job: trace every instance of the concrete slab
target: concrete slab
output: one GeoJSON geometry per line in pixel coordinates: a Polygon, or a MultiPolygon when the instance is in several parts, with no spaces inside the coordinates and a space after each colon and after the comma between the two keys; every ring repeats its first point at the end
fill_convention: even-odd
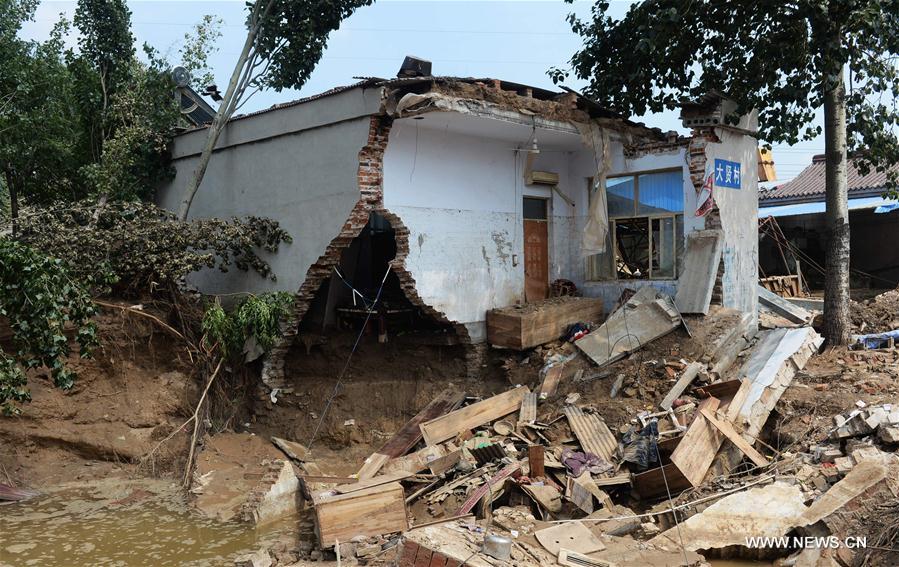
{"type": "Polygon", "coordinates": [[[766,308],[794,323],[801,324],[807,324],[812,318],[812,314],[804,309],[768,290],[761,286],[758,287],[759,302],[766,308]]]}
{"type": "Polygon", "coordinates": [[[675,304],[680,312],[686,314],[708,314],[709,308],[721,258],[724,237],[722,230],[703,230],[690,232],[687,236],[684,257],[684,263],[678,283],[675,304]]]}

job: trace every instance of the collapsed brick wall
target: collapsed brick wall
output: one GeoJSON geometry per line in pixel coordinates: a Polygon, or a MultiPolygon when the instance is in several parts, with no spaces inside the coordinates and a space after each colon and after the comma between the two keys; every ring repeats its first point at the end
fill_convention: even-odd
{"type": "MultiPolygon", "coordinates": [[[[693,129],[689,143],[688,150],[689,168],[692,183],[697,194],[705,183],[707,162],[706,148],[708,144],[721,142],[712,128],[693,129]]],[[[723,304],[723,287],[724,265],[723,258],[719,265],[712,296],[712,303],[718,305],[723,304]]],[[[705,216],[705,229],[718,229],[722,227],[719,210],[716,203],[705,216]]]]}
{"type": "MultiPolygon", "coordinates": [[[[397,216],[383,208],[383,158],[393,120],[386,116],[372,116],[366,145],[360,150],[357,183],[361,196],[337,236],[330,242],[325,251],[308,269],[303,283],[295,295],[290,314],[282,324],[281,337],[265,357],[262,372],[262,382],[271,389],[285,389],[284,365],[287,353],[296,338],[300,321],[309,309],[321,285],[330,278],[343,253],[366,226],[372,211],[382,215],[389,221],[396,234],[397,254],[391,269],[398,277],[406,297],[426,314],[440,322],[451,324],[445,315],[426,304],[417,293],[414,279],[405,266],[405,259],[409,252],[408,237],[409,232],[397,216]]],[[[469,336],[463,324],[452,324],[460,340],[467,341],[469,336]]]]}

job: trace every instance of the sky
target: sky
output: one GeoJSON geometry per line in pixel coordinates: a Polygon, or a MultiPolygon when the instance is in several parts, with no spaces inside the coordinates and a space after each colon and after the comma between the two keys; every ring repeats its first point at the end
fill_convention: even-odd
{"type": "MultiPolygon", "coordinates": [[[[374,76],[388,78],[395,76],[405,55],[412,55],[432,61],[434,75],[495,78],[556,90],[546,72],[553,66],[563,67],[582,43],[566,21],[567,14],[589,15],[592,3],[534,0],[378,0],[372,5],[361,8],[331,35],[324,56],[301,91],[263,91],[253,97],[240,111],[249,112],[354,82],[354,76],[374,76]]],[[[241,0],[133,0],[128,2],[132,15],[132,30],[139,43],[147,43],[163,53],[175,65],[186,33],[208,13],[224,19],[218,52],[209,59],[218,85],[223,91],[245,37],[245,3],[241,0]]],[[[779,182],[788,181],[809,164],[813,155],[823,152],[823,137],[793,146],[775,145],[773,154],[779,182]]],[[[39,7],[34,21],[23,26],[22,37],[44,40],[61,13],[71,19],[75,6],[75,1],[44,1],[39,7]]],[[[675,111],[633,118],[654,127],[688,133],[681,125],[675,111]]],[[[612,0],[612,16],[622,16],[634,0],[612,0]]],[[[565,84],[575,89],[582,87],[582,82],[571,80],[565,84]]]]}

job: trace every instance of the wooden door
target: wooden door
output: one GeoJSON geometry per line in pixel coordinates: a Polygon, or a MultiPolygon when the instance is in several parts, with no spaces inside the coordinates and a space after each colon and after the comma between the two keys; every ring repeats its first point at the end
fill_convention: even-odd
{"type": "Polygon", "coordinates": [[[547,201],[543,199],[525,197],[523,210],[524,214],[524,231],[525,300],[529,302],[538,301],[547,297],[549,285],[548,238],[548,224],[547,201]]]}

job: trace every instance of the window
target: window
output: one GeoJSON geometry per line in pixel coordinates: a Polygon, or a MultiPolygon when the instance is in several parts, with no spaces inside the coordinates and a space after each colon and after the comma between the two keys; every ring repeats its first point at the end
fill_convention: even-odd
{"type": "Polygon", "coordinates": [[[606,190],[610,227],[609,253],[588,257],[588,279],[673,279],[678,276],[679,260],[683,252],[683,174],[681,169],[667,171],[640,173],[632,175],[611,177],[606,180],[606,190]]]}

